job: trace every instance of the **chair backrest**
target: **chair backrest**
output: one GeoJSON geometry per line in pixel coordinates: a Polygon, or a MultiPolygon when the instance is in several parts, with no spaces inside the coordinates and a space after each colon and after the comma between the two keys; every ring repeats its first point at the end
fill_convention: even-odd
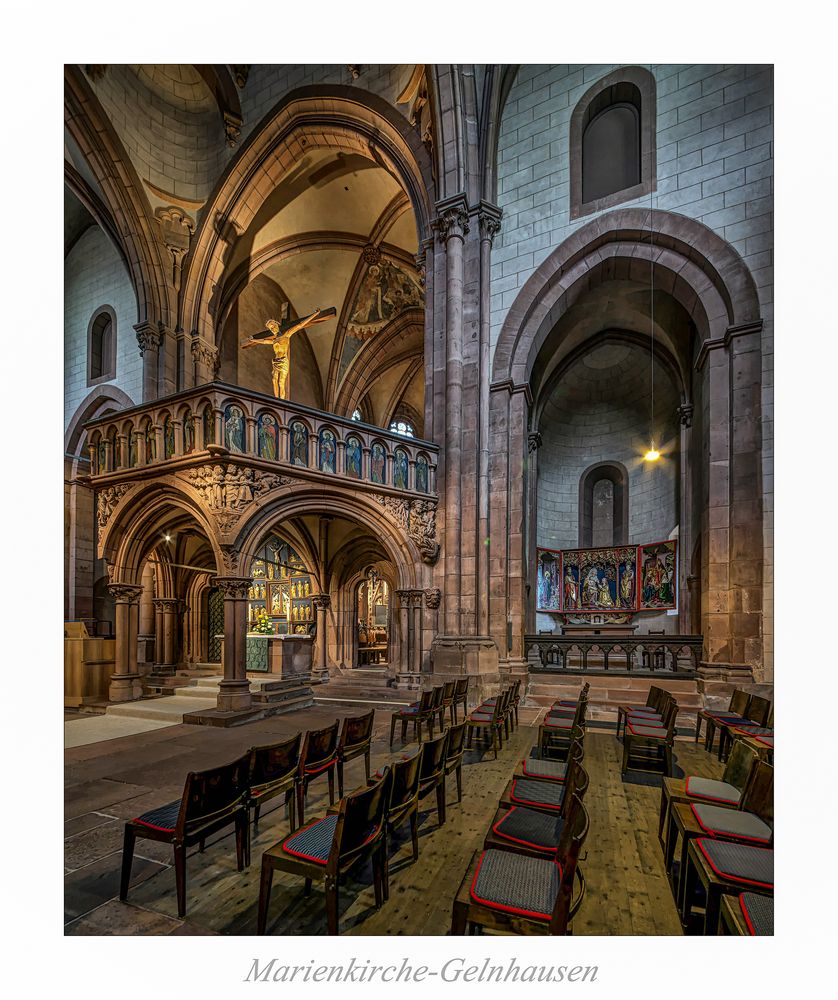
{"type": "Polygon", "coordinates": [[[580,869],[577,876],[579,854],[587,836],[589,827],[588,815],[580,796],[573,795],[561,836],[556,859],[561,871],[561,878],[558,892],[550,922],[550,933],[556,935],[566,935],[570,921],[581,905],[585,892],[585,881],[580,869]],[[578,876],[580,892],[575,904],[573,900],[573,883],[578,876]]]}
{"type": "Polygon", "coordinates": [[[387,810],[392,812],[401,808],[406,805],[418,796],[422,763],[426,744],[420,744],[418,752],[407,758],[392,765],[391,770],[392,774],[390,794],[387,810]]]}
{"type": "Polygon", "coordinates": [[[442,703],[447,706],[452,703],[455,691],[455,681],[449,681],[444,683],[443,688],[442,703]]]}
{"type": "Polygon", "coordinates": [[[234,812],[243,803],[248,787],[251,754],[247,753],[230,763],[200,772],[190,772],[187,776],[175,831],[180,836],[192,829],[221,818],[234,812]]]}
{"type": "Polygon", "coordinates": [[[436,710],[442,706],[444,691],[444,685],[440,685],[432,689],[432,696],[431,711],[436,710]]]}
{"type": "Polygon", "coordinates": [[[419,706],[418,710],[419,714],[425,714],[431,711],[435,696],[435,689],[427,689],[420,692],[419,706]]]}
{"type": "Polygon", "coordinates": [[[655,685],[651,685],[648,692],[646,706],[657,710],[667,692],[662,688],[655,685]]]}
{"type": "Polygon", "coordinates": [[[375,714],[375,710],[373,709],[361,716],[344,718],[338,744],[341,749],[355,748],[371,741],[375,714]]]}
{"type": "Polygon", "coordinates": [[[739,803],[739,808],[756,814],[769,824],[773,824],[773,780],[774,770],[773,766],[762,760],[758,759],[753,767],[739,803]]]}
{"type": "Polygon", "coordinates": [[[298,769],[302,736],[301,732],[287,740],[269,745],[250,747],[249,787],[258,787],[273,782],[278,782],[288,777],[298,769]]]}
{"type": "Polygon", "coordinates": [[[446,762],[449,763],[456,759],[463,756],[465,747],[465,738],[467,726],[465,721],[454,726],[450,726],[447,730],[449,738],[446,756],[446,762]]]}
{"type": "Polygon", "coordinates": [[[751,773],[755,761],[759,759],[759,755],[741,740],[734,740],[725,767],[722,780],[732,785],[741,791],[745,788],[751,773]]]}
{"type": "Polygon", "coordinates": [[[455,698],[461,698],[465,699],[467,697],[469,682],[469,677],[465,676],[457,679],[455,683],[455,698]]]}
{"type": "Polygon", "coordinates": [[[745,691],[741,689],[735,689],[731,697],[728,710],[731,713],[740,715],[744,717],[749,705],[751,696],[745,691]]]}
{"type": "Polygon", "coordinates": [[[306,768],[311,769],[320,764],[324,764],[333,758],[336,754],[340,720],[336,719],[333,725],[320,730],[307,731],[303,741],[299,766],[301,776],[306,768]]]}
{"type": "Polygon", "coordinates": [[[445,765],[450,729],[446,729],[442,734],[433,740],[425,742],[421,768],[421,779],[423,783],[433,779],[441,773],[445,765]]]}
{"type": "Polygon", "coordinates": [[[351,859],[351,855],[358,853],[378,832],[383,824],[385,807],[389,798],[392,781],[391,768],[386,766],[379,780],[344,797],[341,801],[331,849],[327,865],[327,871],[336,872],[341,864],[351,859]]]}
{"type": "Polygon", "coordinates": [[[754,722],[759,726],[765,726],[771,709],[771,703],[768,699],[755,695],[751,699],[746,714],[746,718],[754,722]]]}
{"type": "Polygon", "coordinates": [[[567,772],[565,793],[560,811],[562,816],[567,817],[575,795],[582,800],[589,787],[589,775],[578,759],[571,759],[567,772]]]}
{"type": "Polygon", "coordinates": [[[666,712],[664,716],[664,725],[667,730],[667,739],[671,741],[673,737],[675,728],[675,724],[679,708],[678,704],[674,697],[670,696],[667,705],[666,712]]]}

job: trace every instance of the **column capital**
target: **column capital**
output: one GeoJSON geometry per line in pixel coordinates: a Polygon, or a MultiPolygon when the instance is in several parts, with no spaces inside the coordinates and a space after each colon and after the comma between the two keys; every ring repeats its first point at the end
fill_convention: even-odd
{"type": "Polygon", "coordinates": [[[684,403],[679,406],[677,411],[679,416],[681,425],[687,428],[691,427],[693,418],[694,406],[692,403],[684,403]]]}
{"type": "Polygon", "coordinates": [[[193,360],[196,364],[204,364],[211,374],[213,380],[217,378],[220,370],[220,354],[218,348],[200,339],[197,335],[193,334],[191,341],[191,353],[193,360]]]}
{"type": "Polygon", "coordinates": [[[161,610],[168,611],[176,611],[178,606],[181,603],[179,599],[175,598],[152,598],[152,604],[161,610]]]}
{"type": "Polygon", "coordinates": [[[162,324],[149,321],[144,321],[134,325],[140,353],[142,357],[147,350],[158,350],[162,343],[164,334],[164,328],[162,324]]]}
{"type": "Polygon", "coordinates": [[[315,594],[317,595],[312,595],[311,600],[314,607],[318,610],[329,610],[331,607],[331,598],[329,594],[315,594]]]}
{"type": "Polygon", "coordinates": [[[211,578],[211,585],[218,587],[223,593],[225,600],[246,600],[248,596],[248,591],[253,581],[251,577],[222,577],[218,576],[211,578]]]}
{"type": "Polygon", "coordinates": [[[528,451],[531,453],[541,447],[543,443],[542,434],[536,431],[528,433],[528,451]]]}
{"type": "Polygon", "coordinates": [[[462,241],[469,232],[468,217],[468,204],[464,194],[459,194],[436,203],[437,218],[432,221],[431,225],[441,243],[447,244],[450,239],[456,237],[462,241]]]}
{"type": "Polygon", "coordinates": [[[422,602],[424,595],[424,590],[410,590],[410,596],[411,606],[415,608],[421,607],[422,602]]]}
{"type": "Polygon", "coordinates": [[[397,589],[395,592],[402,608],[406,608],[410,607],[411,597],[413,591],[409,589],[397,589]]]}
{"type": "Polygon", "coordinates": [[[117,603],[132,604],[138,604],[143,591],[143,587],[124,583],[108,584],[108,591],[117,603]]]}
{"type": "Polygon", "coordinates": [[[481,200],[477,209],[477,214],[481,241],[487,241],[491,244],[496,234],[501,230],[502,209],[491,203],[481,200]]]}

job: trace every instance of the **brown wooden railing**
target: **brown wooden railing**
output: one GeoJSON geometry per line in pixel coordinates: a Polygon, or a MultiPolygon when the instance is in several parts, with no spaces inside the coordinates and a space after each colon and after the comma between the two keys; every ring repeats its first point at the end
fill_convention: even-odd
{"type": "Polygon", "coordinates": [[[702,652],[703,635],[682,635],[611,637],[600,635],[583,636],[573,635],[525,635],[524,656],[529,663],[531,672],[564,672],[569,674],[606,671],[622,674],[640,671],[686,676],[692,676],[697,671],[702,652]]]}

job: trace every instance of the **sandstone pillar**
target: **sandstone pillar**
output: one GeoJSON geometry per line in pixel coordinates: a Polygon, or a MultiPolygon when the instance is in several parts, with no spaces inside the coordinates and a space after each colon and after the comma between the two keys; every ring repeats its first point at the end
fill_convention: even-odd
{"type": "Polygon", "coordinates": [[[163,335],[160,325],[147,321],[134,325],[140,352],[143,362],[143,401],[146,402],[158,398],[160,348],[163,341],[163,335]]]}
{"type": "Polygon", "coordinates": [[[323,682],[327,681],[329,676],[327,654],[328,650],[327,627],[327,612],[331,606],[331,600],[330,595],[322,593],[311,597],[315,609],[316,625],[316,640],[314,662],[313,677],[323,682]]]}
{"type": "Polygon", "coordinates": [[[164,674],[174,674],[176,665],[177,637],[177,624],[179,600],[170,598],[155,598],[153,602],[155,613],[156,644],[155,651],[155,671],[164,674]]]}
{"type": "Polygon", "coordinates": [[[115,602],[115,672],[111,677],[109,692],[109,700],[113,702],[121,702],[139,699],[143,693],[141,678],[137,669],[137,645],[139,618],[139,604],[143,587],[126,584],[111,584],[109,590],[115,602]]]}
{"type": "Polygon", "coordinates": [[[247,594],[253,580],[248,577],[215,577],[212,582],[222,592],[224,599],[224,630],[223,649],[224,675],[220,685],[217,706],[218,710],[227,712],[246,710],[251,706],[250,686],[246,673],[247,594]]]}
{"type": "Polygon", "coordinates": [[[679,459],[680,465],[680,499],[678,547],[679,551],[678,610],[679,631],[683,634],[690,634],[690,626],[693,619],[692,609],[693,591],[688,584],[688,580],[693,541],[692,508],[692,429],[693,405],[688,402],[679,406],[680,427],[679,459]]]}

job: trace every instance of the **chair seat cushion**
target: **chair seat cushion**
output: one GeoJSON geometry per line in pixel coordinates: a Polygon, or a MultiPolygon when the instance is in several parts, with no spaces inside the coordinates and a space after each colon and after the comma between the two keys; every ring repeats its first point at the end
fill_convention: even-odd
{"type": "Polygon", "coordinates": [[[574,721],[573,717],[565,718],[554,716],[547,716],[545,720],[544,725],[549,728],[564,730],[572,730],[574,721]]]}
{"type": "Polygon", "coordinates": [[[632,711],[627,713],[627,720],[652,725],[660,725],[664,719],[661,715],[652,713],[636,713],[632,711]]]}
{"type": "Polygon", "coordinates": [[[491,722],[494,717],[493,713],[483,713],[476,711],[469,716],[468,721],[481,722],[479,723],[491,722]]]}
{"type": "Polygon", "coordinates": [[[697,847],[715,874],[719,877],[730,881],[772,888],[774,883],[774,853],[772,849],[705,838],[700,838],[695,841],[697,847]]]}
{"type": "Polygon", "coordinates": [[[692,798],[697,798],[712,801],[727,803],[734,805],[738,804],[741,798],[741,791],[734,786],[724,781],[689,775],[686,779],[685,786],[686,794],[692,798]]]}
{"type": "Polygon", "coordinates": [[[283,843],[283,849],[286,853],[325,865],[328,859],[334,837],[335,827],[338,817],[336,813],[317,820],[303,828],[283,843]]]}
{"type": "Polygon", "coordinates": [[[181,799],[148,811],[135,819],[132,822],[165,832],[174,831],[181,805],[181,799]]]}
{"type": "Polygon", "coordinates": [[[412,715],[418,713],[418,706],[412,705],[399,710],[400,711],[396,714],[401,715],[412,715]]]}
{"type": "Polygon", "coordinates": [[[766,736],[773,737],[774,732],[773,728],[737,726],[733,730],[734,733],[741,733],[745,735],[756,737],[757,736],[766,736]]]}
{"type": "Polygon", "coordinates": [[[558,892],[561,878],[561,869],[556,861],[532,858],[509,851],[489,850],[482,853],[471,887],[471,898],[484,906],[545,921],[550,919],[558,892]]]}
{"type": "Polygon", "coordinates": [[[765,745],[773,750],[774,748],[774,736],[760,736],[753,736],[756,741],[765,745]]]}
{"type": "Polygon", "coordinates": [[[492,828],[494,833],[503,839],[556,854],[564,822],[563,818],[524,807],[512,806],[492,828]]]}
{"type": "Polygon", "coordinates": [[[566,778],[568,763],[563,761],[543,760],[528,758],[522,762],[524,775],[545,778],[561,782],[566,778]]]}
{"type": "Polygon", "coordinates": [[[564,784],[519,778],[513,779],[510,796],[513,801],[527,805],[534,805],[558,811],[561,807],[564,794],[564,784]]]}
{"type": "Polygon", "coordinates": [[[659,717],[660,713],[655,708],[648,706],[627,706],[620,706],[628,715],[654,715],[659,717]]]}
{"type": "Polygon", "coordinates": [[[727,711],[719,711],[715,712],[705,711],[702,714],[707,718],[711,719],[718,722],[727,722],[725,723],[740,721],[744,721],[744,717],[736,713],[732,713],[727,711]]]}
{"type": "Polygon", "coordinates": [[[627,727],[629,732],[633,735],[652,739],[665,740],[667,737],[667,730],[663,727],[639,724],[635,722],[630,721],[627,727]]]}
{"type": "Polygon", "coordinates": [[[704,803],[691,803],[691,809],[698,823],[704,832],[713,836],[730,837],[737,840],[745,840],[760,844],[769,844],[772,833],[771,827],[755,814],[704,803]]]}
{"type": "Polygon", "coordinates": [[[553,703],[552,708],[568,708],[575,709],[578,703],[577,699],[564,700],[558,700],[553,703]]]}
{"type": "Polygon", "coordinates": [[[774,932],[774,902],[773,897],[750,892],[740,894],[739,902],[742,913],[751,935],[758,936],[772,936],[774,932]]]}

